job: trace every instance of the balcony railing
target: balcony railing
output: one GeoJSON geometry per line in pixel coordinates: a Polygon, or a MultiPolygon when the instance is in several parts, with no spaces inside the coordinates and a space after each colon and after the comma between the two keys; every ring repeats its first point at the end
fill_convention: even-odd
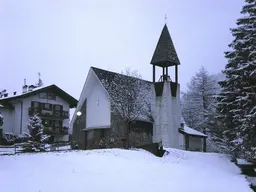
{"type": "Polygon", "coordinates": [[[44,132],[45,134],[54,135],[68,135],[68,127],[64,127],[66,126],[62,127],[44,127],[44,132]]]}
{"type": "Polygon", "coordinates": [[[46,117],[50,117],[64,119],[68,119],[69,117],[69,112],[67,111],[62,111],[50,110],[46,110],[38,108],[29,108],[29,115],[31,116],[35,114],[37,114],[39,116],[46,117]]]}

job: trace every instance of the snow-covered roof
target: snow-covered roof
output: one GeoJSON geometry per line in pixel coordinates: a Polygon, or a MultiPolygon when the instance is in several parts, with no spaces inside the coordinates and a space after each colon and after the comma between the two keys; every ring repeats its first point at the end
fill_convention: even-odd
{"type": "Polygon", "coordinates": [[[187,125],[182,115],[180,117],[180,123],[183,123],[184,125],[184,130],[181,131],[184,133],[190,135],[203,137],[207,137],[207,135],[203,133],[201,133],[201,132],[191,128],[188,126],[187,125]]]}
{"type": "Polygon", "coordinates": [[[0,102],[2,100],[11,99],[22,96],[30,95],[30,93],[32,93],[37,92],[37,91],[47,87],[53,86],[53,83],[52,85],[42,86],[34,88],[32,91],[28,91],[24,93],[15,91],[16,93],[15,95],[10,93],[9,92],[7,97],[6,97],[2,96],[4,97],[0,98],[0,102]]]}
{"type": "Polygon", "coordinates": [[[144,121],[153,121],[150,117],[150,113],[151,93],[151,82],[141,79],[121,74],[104,70],[98,68],[92,67],[93,70],[104,87],[108,93],[113,103],[117,109],[122,108],[123,102],[122,98],[125,98],[127,93],[129,94],[130,93],[134,91],[130,91],[126,89],[133,89],[133,87],[131,86],[127,86],[127,82],[135,83],[134,82],[135,80],[137,85],[139,85],[139,88],[135,90],[139,92],[138,93],[136,103],[139,105],[134,105],[135,108],[134,113],[134,119],[144,121]]]}
{"type": "Polygon", "coordinates": [[[21,93],[11,94],[13,95],[8,94],[8,95],[9,96],[0,98],[0,102],[5,103],[13,99],[22,98],[24,98],[35,94],[39,92],[44,92],[42,91],[50,90],[57,94],[62,98],[69,103],[71,108],[76,106],[78,101],[77,100],[54,84],[51,85],[38,87],[33,89],[32,91],[28,91],[24,93],[20,92],[21,93]]]}
{"type": "Polygon", "coordinates": [[[184,132],[189,135],[199,136],[206,137],[208,136],[200,132],[185,125],[184,128],[184,132]]]}

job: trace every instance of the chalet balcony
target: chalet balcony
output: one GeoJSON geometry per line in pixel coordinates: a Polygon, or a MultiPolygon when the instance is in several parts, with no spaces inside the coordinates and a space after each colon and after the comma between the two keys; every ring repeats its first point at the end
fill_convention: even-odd
{"type": "Polygon", "coordinates": [[[68,127],[44,127],[44,134],[53,135],[68,135],[68,127]]]}
{"type": "Polygon", "coordinates": [[[69,117],[69,112],[67,111],[60,111],[50,110],[46,110],[38,108],[29,108],[29,116],[31,116],[35,114],[36,114],[41,117],[45,117],[53,119],[68,119],[69,117]]]}

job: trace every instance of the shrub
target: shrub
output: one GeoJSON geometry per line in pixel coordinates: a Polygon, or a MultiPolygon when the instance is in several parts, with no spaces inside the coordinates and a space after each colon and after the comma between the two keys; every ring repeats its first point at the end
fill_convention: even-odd
{"type": "Polygon", "coordinates": [[[72,150],[76,150],[79,149],[79,145],[74,141],[72,142],[71,143],[71,148],[72,150]]]}
{"type": "Polygon", "coordinates": [[[1,144],[4,145],[13,145],[15,143],[16,135],[15,135],[12,133],[4,133],[1,139],[1,144]]]}
{"type": "Polygon", "coordinates": [[[30,138],[29,134],[25,133],[24,133],[20,135],[17,135],[16,140],[15,138],[15,143],[21,143],[28,142],[30,138]]]}

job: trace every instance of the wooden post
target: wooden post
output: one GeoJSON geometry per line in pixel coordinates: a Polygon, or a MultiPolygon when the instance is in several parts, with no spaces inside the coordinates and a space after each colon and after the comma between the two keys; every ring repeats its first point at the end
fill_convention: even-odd
{"type": "Polygon", "coordinates": [[[203,141],[203,152],[206,152],[206,138],[204,136],[203,141]]]}
{"type": "Polygon", "coordinates": [[[166,78],[168,78],[168,67],[166,67],[166,78]]]}
{"type": "Polygon", "coordinates": [[[155,65],[153,65],[153,83],[155,83],[155,65]]]}
{"type": "Polygon", "coordinates": [[[163,67],[163,82],[165,79],[165,67],[163,67]]]}
{"type": "Polygon", "coordinates": [[[186,134],[185,137],[185,150],[189,150],[189,135],[186,134]]]}
{"type": "Polygon", "coordinates": [[[178,83],[178,67],[179,66],[175,65],[175,82],[178,83]]]}

